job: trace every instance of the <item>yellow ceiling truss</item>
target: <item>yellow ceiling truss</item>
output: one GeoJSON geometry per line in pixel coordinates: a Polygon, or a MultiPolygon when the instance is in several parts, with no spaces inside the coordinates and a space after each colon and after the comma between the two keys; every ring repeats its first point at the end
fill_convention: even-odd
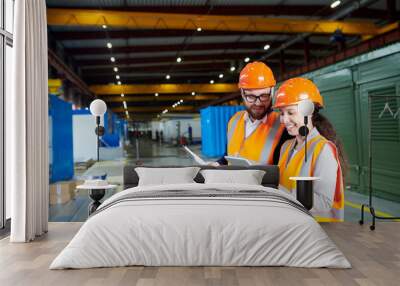
{"type": "MultiPolygon", "coordinates": [[[[399,28],[399,22],[393,22],[395,23],[388,24],[378,29],[376,36],[377,35],[381,35],[383,34],[399,28]]],[[[372,38],[374,36],[370,35],[367,35],[362,37],[362,40],[365,41],[372,38]]]]}
{"type": "Polygon", "coordinates": [[[178,101],[182,99],[186,101],[197,101],[214,100],[219,98],[222,96],[214,95],[199,95],[191,96],[193,95],[185,96],[161,96],[155,97],[154,95],[150,96],[146,96],[128,95],[130,96],[125,95],[124,97],[118,96],[109,96],[103,97],[101,98],[107,102],[124,102],[122,101],[131,102],[151,102],[174,101],[178,101]]]}
{"type": "Polygon", "coordinates": [[[309,33],[332,34],[335,30],[340,29],[344,34],[363,35],[376,35],[379,29],[375,24],[370,21],[342,21],[320,20],[291,19],[287,18],[268,18],[257,16],[234,16],[179,14],[165,13],[130,12],[126,11],[99,10],[79,9],[69,9],[49,8],[47,11],[47,17],[48,25],[69,26],[103,26],[136,29],[173,29],[194,30],[200,27],[204,30],[225,31],[257,32],[274,33],[309,33]]]}
{"type": "Polygon", "coordinates": [[[174,94],[185,93],[190,94],[191,92],[202,93],[224,93],[237,92],[238,88],[237,84],[221,83],[214,84],[156,84],[152,85],[144,84],[137,84],[117,85],[113,84],[101,85],[93,85],[89,87],[91,91],[97,95],[107,95],[130,94],[153,94],[157,93],[161,95],[162,94],[174,94]]]}

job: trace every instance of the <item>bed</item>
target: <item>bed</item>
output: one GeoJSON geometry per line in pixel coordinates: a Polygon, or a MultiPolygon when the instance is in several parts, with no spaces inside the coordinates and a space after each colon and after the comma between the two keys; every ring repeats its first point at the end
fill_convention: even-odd
{"type": "MultiPolygon", "coordinates": [[[[134,166],[125,166],[124,171],[124,191],[117,193],[102,203],[99,208],[84,224],[72,240],[50,265],[50,269],[112,267],[138,265],[151,266],[272,266],[350,268],[350,263],[304,207],[290,196],[277,189],[279,178],[279,171],[277,166],[261,166],[239,167],[229,166],[217,167],[220,170],[260,170],[264,171],[260,185],[229,183],[204,183],[204,177],[198,172],[193,183],[138,186],[139,178],[134,166]]],[[[212,170],[216,167],[202,166],[202,170],[212,170]]]]}

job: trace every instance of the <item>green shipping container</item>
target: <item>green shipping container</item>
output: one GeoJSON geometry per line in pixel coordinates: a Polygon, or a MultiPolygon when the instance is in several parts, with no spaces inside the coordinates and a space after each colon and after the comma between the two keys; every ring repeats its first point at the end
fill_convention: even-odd
{"type": "Polygon", "coordinates": [[[370,52],[336,64],[304,75],[304,76],[313,80],[318,86],[324,98],[326,106],[322,113],[327,116],[334,126],[344,145],[349,164],[349,168],[346,179],[346,184],[354,190],[364,193],[368,193],[369,175],[369,132],[369,105],[368,98],[372,95],[371,108],[372,112],[371,123],[373,169],[373,191],[376,196],[400,202],[400,84],[400,42],[381,49],[370,52]],[[387,112],[379,116],[384,108],[387,102],[393,113],[387,112]],[[399,98],[391,98],[398,95],[399,98]]]}

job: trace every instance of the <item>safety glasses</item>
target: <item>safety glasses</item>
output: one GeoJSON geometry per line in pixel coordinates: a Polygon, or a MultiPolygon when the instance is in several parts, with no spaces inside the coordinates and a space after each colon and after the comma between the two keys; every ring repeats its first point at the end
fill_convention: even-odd
{"type": "Polygon", "coordinates": [[[243,89],[241,90],[242,96],[248,103],[254,103],[258,100],[262,103],[268,102],[271,98],[272,98],[274,89],[272,88],[271,88],[269,93],[267,93],[259,95],[258,96],[250,93],[245,93],[243,89]]]}

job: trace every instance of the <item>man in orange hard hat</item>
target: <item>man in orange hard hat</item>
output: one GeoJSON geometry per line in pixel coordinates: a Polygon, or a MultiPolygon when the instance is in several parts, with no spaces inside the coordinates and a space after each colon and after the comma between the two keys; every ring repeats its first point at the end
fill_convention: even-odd
{"type": "MultiPolygon", "coordinates": [[[[284,127],[280,122],[279,113],[273,111],[271,105],[273,93],[276,82],[273,74],[270,68],[265,64],[261,62],[253,62],[246,65],[240,73],[239,82],[238,84],[246,110],[240,111],[233,115],[228,124],[227,139],[227,155],[245,158],[257,164],[277,164],[279,159],[279,154],[280,148],[284,141],[290,138],[284,127]]],[[[217,163],[222,164],[227,163],[221,158],[217,163]]]]}

